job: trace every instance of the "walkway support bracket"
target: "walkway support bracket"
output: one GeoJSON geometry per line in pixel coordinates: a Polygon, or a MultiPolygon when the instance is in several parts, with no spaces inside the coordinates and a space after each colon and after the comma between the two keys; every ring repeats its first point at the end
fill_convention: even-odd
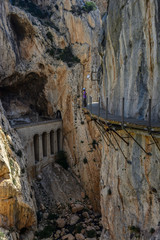
{"type": "Polygon", "coordinates": [[[137,141],[125,128],[124,129],[127,133],[136,143],[147,155],[151,156],[152,154],[151,153],[146,151],[137,141]]]}
{"type": "Polygon", "coordinates": [[[106,116],[105,117],[107,121],[108,117],[108,96],[106,99],[106,110],[105,114],[106,116]]]}
{"type": "Polygon", "coordinates": [[[98,117],[100,117],[100,98],[99,96],[98,108],[98,117]]]}
{"type": "Polygon", "coordinates": [[[151,131],[151,111],[152,101],[153,100],[149,99],[149,107],[148,120],[148,127],[150,133],[151,131]]]}
{"type": "Polygon", "coordinates": [[[124,96],[122,99],[122,126],[121,124],[123,130],[124,126],[124,96]]]}

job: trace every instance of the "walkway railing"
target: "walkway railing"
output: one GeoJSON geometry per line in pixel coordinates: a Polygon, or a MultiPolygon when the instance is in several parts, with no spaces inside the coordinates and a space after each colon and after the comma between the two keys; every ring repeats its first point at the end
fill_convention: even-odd
{"type": "MultiPolygon", "coordinates": [[[[156,114],[156,109],[157,105],[156,104],[152,105],[153,102],[152,99],[148,99],[147,102],[145,100],[145,106],[141,105],[139,106],[138,104],[138,100],[136,98],[135,102],[130,99],[121,98],[115,103],[117,111],[117,114],[109,112],[109,108],[110,110],[111,108],[109,105],[109,100],[107,96],[105,104],[105,108],[100,107],[102,106],[100,97],[98,102],[93,102],[91,95],[88,100],[88,103],[86,107],[90,112],[90,113],[109,121],[110,120],[116,121],[120,123],[122,127],[122,129],[125,125],[125,123],[130,123],[138,125],[147,127],[149,130],[153,127],[160,127],[160,122],[156,121],[154,116],[153,119],[152,111],[154,108],[154,115],[156,114]],[[132,110],[130,106],[131,105],[137,103],[137,105],[140,109],[141,113],[140,113],[137,108],[136,117],[133,117],[134,113],[131,114],[132,110]],[[117,103],[118,101],[118,106],[117,108],[117,103]],[[127,111],[127,107],[128,109],[128,114],[127,111]]],[[[114,105],[112,103],[112,109],[114,109],[114,105]]]]}

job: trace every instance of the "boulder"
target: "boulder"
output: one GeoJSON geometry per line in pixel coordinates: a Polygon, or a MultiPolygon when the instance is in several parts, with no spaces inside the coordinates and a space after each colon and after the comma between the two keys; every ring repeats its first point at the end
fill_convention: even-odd
{"type": "Polygon", "coordinates": [[[74,225],[79,221],[79,217],[76,215],[72,215],[70,221],[70,225],[74,225]]]}
{"type": "Polygon", "coordinates": [[[72,234],[68,234],[64,236],[63,235],[62,240],[74,240],[75,238],[72,234]]]}
{"type": "Polygon", "coordinates": [[[59,228],[63,228],[66,224],[66,222],[64,218],[58,218],[56,221],[57,224],[59,228]]]}

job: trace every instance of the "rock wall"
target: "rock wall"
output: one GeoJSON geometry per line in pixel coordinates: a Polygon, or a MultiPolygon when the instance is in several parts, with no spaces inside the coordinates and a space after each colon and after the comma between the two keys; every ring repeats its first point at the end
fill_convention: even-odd
{"type": "Polygon", "coordinates": [[[102,38],[104,49],[102,52],[104,63],[103,85],[102,96],[108,96],[110,102],[109,107],[110,112],[120,114],[121,112],[122,98],[125,97],[125,115],[143,119],[148,116],[148,99],[152,97],[152,117],[155,121],[159,119],[159,91],[160,87],[159,74],[159,16],[159,1],[144,0],[136,1],[126,1],[124,0],[120,1],[110,1],[108,9],[108,14],[105,23],[105,37],[102,38]]]}
{"type": "MultiPolygon", "coordinates": [[[[154,231],[158,229],[159,224],[160,198],[160,193],[159,180],[160,176],[159,167],[159,150],[149,134],[139,131],[130,130],[129,132],[134,138],[144,149],[147,153],[151,153],[151,156],[144,152],[133,139],[131,139],[125,131],[122,130],[118,132],[123,138],[129,142],[129,146],[122,140],[113,133],[114,137],[111,134],[111,140],[118,152],[112,146],[108,147],[104,144],[102,160],[101,177],[101,198],[102,220],[105,228],[109,234],[108,238],[102,237],[102,239],[136,239],[137,236],[140,239],[150,239],[154,231]],[[120,146],[119,148],[114,138],[116,138],[120,146]],[[123,150],[123,155],[120,149],[120,148],[123,150]]],[[[159,146],[160,142],[159,137],[156,140],[159,146]]]]}
{"type": "MultiPolygon", "coordinates": [[[[103,24],[103,32],[101,36],[101,42],[100,51],[103,58],[103,77],[101,91],[104,106],[105,104],[105,97],[108,96],[109,100],[109,112],[117,115],[121,115],[122,103],[122,98],[125,97],[125,117],[130,116],[139,119],[146,119],[148,116],[148,99],[152,97],[152,121],[159,121],[159,92],[160,88],[159,73],[159,8],[159,2],[150,0],[130,1],[116,1],[109,1],[108,13],[105,17],[103,24]]],[[[104,147],[102,156],[101,179],[101,206],[105,230],[102,239],[135,239],[138,237],[144,240],[158,238],[159,210],[159,198],[160,190],[158,185],[159,179],[159,151],[150,135],[147,135],[143,132],[138,132],[130,130],[135,139],[142,145],[145,150],[151,152],[153,156],[148,156],[139,147],[136,143],[129,138],[129,148],[123,141],[118,139],[121,148],[126,157],[126,161],[120,149],[116,151],[111,147],[104,147]],[[153,236],[154,229],[156,231],[153,236]]],[[[121,130],[120,135],[125,137],[126,133],[121,130]]],[[[118,147],[113,137],[112,138],[113,143],[118,147]]],[[[157,136],[157,142],[159,145],[159,136],[157,136]]]]}
{"type": "Polygon", "coordinates": [[[23,229],[28,230],[32,230],[36,225],[35,207],[34,206],[30,186],[28,182],[27,164],[24,151],[20,140],[18,136],[14,130],[10,126],[5,116],[1,103],[0,104],[0,123],[1,127],[0,128],[0,226],[7,228],[12,228],[16,231],[23,229]]]}
{"type": "Polygon", "coordinates": [[[0,25],[2,30],[0,34],[1,43],[0,48],[1,53],[0,60],[0,92],[3,106],[9,119],[20,119],[24,120],[33,119],[37,116],[53,117],[57,110],[61,111],[63,122],[64,148],[67,152],[70,165],[81,180],[87,194],[92,201],[95,208],[99,210],[100,206],[99,181],[101,154],[98,146],[99,136],[97,132],[94,133],[94,123],[87,122],[81,109],[82,99],[82,88],[85,86],[89,97],[91,93],[95,100],[98,98],[98,85],[97,76],[100,63],[100,58],[97,49],[98,38],[100,34],[101,22],[100,14],[98,9],[89,13],[82,11],[83,1],[32,1],[21,4],[21,1],[8,1],[6,0],[0,3],[0,25]]]}

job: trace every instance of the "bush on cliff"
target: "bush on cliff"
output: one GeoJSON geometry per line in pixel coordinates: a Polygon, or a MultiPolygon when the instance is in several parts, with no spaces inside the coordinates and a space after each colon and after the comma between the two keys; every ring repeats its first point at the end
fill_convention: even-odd
{"type": "Polygon", "coordinates": [[[93,11],[97,9],[97,8],[94,2],[90,1],[87,1],[83,7],[82,9],[86,12],[89,13],[91,11],[93,11]]]}

